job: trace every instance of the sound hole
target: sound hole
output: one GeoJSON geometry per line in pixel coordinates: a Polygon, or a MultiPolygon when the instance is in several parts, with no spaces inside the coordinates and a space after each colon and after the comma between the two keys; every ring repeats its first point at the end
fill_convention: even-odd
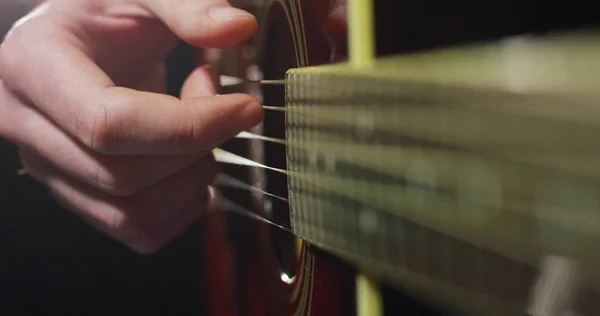
{"type": "MultiPolygon", "coordinates": [[[[269,14],[269,23],[265,45],[265,52],[262,58],[262,72],[265,79],[282,79],[289,68],[296,67],[296,59],[292,34],[283,10],[279,5],[274,5],[269,14]]],[[[271,232],[273,244],[281,266],[281,276],[283,281],[290,282],[295,275],[297,262],[297,237],[274,227],[271,232]]],[[[285,113],[277,111],[266,111],[263,130],[265,135],[281,139],[285,139],[285,113]]],[[[265,207],[268,215],[272,221],[287,228],[291,228],[289,205],[283,201],[276,199],[269,199],[265,207]]],[[[286,148],[282,144],[264,143],[265,164],[276,168],[287,169],[286,160],[286,148]]],[[[267,191],[286,198],[288,194],[287,177],[282,174],[267,171],[266,182],[267,191]]],[[[262,88],[264,104],[269,105],[283,106],[285,102],[285,90],[283,86],[275,85],[267,85],[262,88]]]]}

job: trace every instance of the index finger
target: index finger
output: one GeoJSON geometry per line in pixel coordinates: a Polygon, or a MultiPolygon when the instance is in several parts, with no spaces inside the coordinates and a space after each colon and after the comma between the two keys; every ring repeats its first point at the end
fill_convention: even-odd
{"type": "Polygon", "coordinates": [[[253,97],[242,94],[220,95],[195,98],[182,101],[173,97],[121,88],[112,88],[107,92],[119,107],[108,106],[106,112],[96,116],[92,122],[87,122],[85,131],[78,128],[89,146],[100,152],[112,154],[195,154],[217,146],[218,144],[259,123],[263,118],[262,107],[253,97]]]}

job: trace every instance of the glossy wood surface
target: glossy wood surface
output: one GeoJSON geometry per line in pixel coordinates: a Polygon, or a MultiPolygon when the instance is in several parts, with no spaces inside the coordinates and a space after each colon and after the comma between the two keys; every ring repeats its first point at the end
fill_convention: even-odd
{"type": "MultiPolygon", "coordinates": [[[[202,231],[202,252],[207,262],[204,273],[209,294],[205,299],[210,315],[300,315],[329,316],[354,315],[354,269],[337,258],[304,243],[296,258],[295,236],[257,221],[225,212],[215,212],[208,215],[201,221],[202,231]]],[[[246,44],[221,52],[218,70],[221,74],[243,78],[247,77],[249,69],[258,67],[264,78],[282,78],[288,68],[328,63],[332,61],[331,37],[327,33],[332,4],[319,0],[299,1],[266,1],[257,6],[241,6],[246,10],[255,12],[260,21],[260,29],[256,36],[246,44]]],[[[223,196],[262,216],[289,227],[289,213],[286,203],[265,200],[264,196],[247,194],[239,191],[222,189],[223,196]],[[271,203],[272,213],[265,209],[266,201],[271,203]]],[[[285,148],[278,148],[260,142],[233,140],[222,146],[234,153],[273,165],[285,168],[285,148]]],[[[243,181],[256,185],[263,185],[266,190],[281,196],[287,196],[287,178],[246,168],[224,166],[223,171],[243,181]]],[[[245,83],[238,86],[224,88],[223,93],[243,92],[263,95],[265,104],[283,104],[283,90],[279,87],[265,87],[261,88],[245,83]]],[[[271,136],[283,138],[284,120],[275,113],[266,113],[264,124],[252,131],[271,136]]],[[[207,52],[199,52],[199,65],[207,52]]]]}
{"type": "MultiPolygon", "coordinates": [[[[312,246],[304,245],[295,265],[293,282],[289,284],[282,280],[281,271],[290,268],[289,249],[294,238],[282,231],[243,217],[220,212],[211,215],[211,220],[202,221],[204,253],[211,266],[206,272],[210,296],[206,298],[212,315],[355,315],[354,283],[355,269],[339,259],[312,246]]],[[[441,1],[408,2],[376,0],[377,55],[381,56],[516,34],[526,31],[541,31],[560,24],[577,24],[574,6],[569,6],[564,10],[571,13],[562,16],[557,9],[541,14],[532,14],[541,7],[533,1],[496,2],[484,5],[475,1],[464,1],[455,5],[441,1]]],[[[346,33],[344,1],[306,0],[266,0],[245,3],[241,6],[258,15],[261,27],[256,37],[247,43],[247,50],[236,48],[225,51],[220,73],[246,78],[249,66],[258,66],[265,79],[281,79],[288,68],[325,64],[344,59],[346,52],[346,33]]],[[[234,140],[224,145],[228,150],[271,166],[285,168],[285,153],[280,147],[260,142],[234,140]]],[[[246,194],[230,190],[223,190],[223,194],[247,208],[285,226],[290,226],[287,205],[274,201],[269,205],[263,196],[246,194]]],[[[255,170],[226,166],[224,170],[240,179],[281,196],[287,196],[287,183],[285,177],[255,170]]],[[[386,314],[433,315],[398,291],[385,288],[385,300],[386,314]]],[[[226,92],[246,92],[263,94],[264,105],[283,105],[283,92],[281,88],[269,86],[260,88],[247,83],[226,92]]],[[[279,113],[266,113],[265,123],[253,131],[273,137],[283,138],[283,116],[279,113]]],[[[594,20],[593,14],[581,14],[579,22],[594,20]]]]}

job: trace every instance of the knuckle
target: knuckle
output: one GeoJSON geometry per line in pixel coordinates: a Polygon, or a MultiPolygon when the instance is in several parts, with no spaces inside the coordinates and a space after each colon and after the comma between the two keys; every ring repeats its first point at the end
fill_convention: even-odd
{"type": "Polygon", "coordinates": [[[177,130],[176,137],[179,141],[181,148],[179,149],[183,152],[194,152],[198,150],[196,147],[199,142],[198,137],[198,126],[196,122],[191,120],[182,124],[181,123],[177,130]]]}
{"type": "Polygon", "coordinates": [[[81,113],[76,116],[76,135],[83,144],[95,152],[107,154],[114,153],[118,148],[118,142],[121,126],[117,115],[112,114],[109,108],[105,107],[99,107],[97,109],[81,113]]]}
{"type": "Polygon", "coordinates": [[[3,80],[8,81],[24,69],[24,67],[26,64],[25,55],[17,52],[17,48],[13,40],[2,43],[0,47],[0,78],[3,78],[3,80]]]}
{"type": "Polygon", "coordinates": [[[122,233],[127,231],[132,228],[128,221],[122,212],[116,211],[111,211],[98,219],[101,223],[109,232],[113,232],[117,235],[122,235],[122,233]]]}
{"type": "Polygon", "coordinates": [[[92,174],[92,181],[94,185],[104,192],[114,195],[112,192],[115,191],[116,183],[115,179],[112,175],[112,173],[108,172],[103,168],[99,166],[94,171],[92,174]]]}
{"type": "Polygon", "coordinates": [[[140,187],[137,182],[132,180],[133,177],[130,177],[127,170],[121,172],[118,170],[108,170],[102,167],[99,167],[93,172],[92,181],[95,186],[102,191],[116,197],[124,197],[133,195],[139,191],[140,187]]]}
{"type": "Polygon", "coordinates": [[[45,28],[38,25],[37,21],[31,21],[34,23],[30,23],[17,27],[14,26],[5,37],[4,41],[0,45],[0,78],[3,78],[6,82],[18,81],[22,84],[28,84],[31,77],[31,72],[33,71],[32,62],[38,58],[38,52],[43,51],[44,42],[38,40],[40,34],[46,34],[45,28]]]}
{"type": "Polygon", "coordinates": [[[118,156],[102,155],[96,155],[94,158],[97,163],[91,168],[85,176],[91,184],[103,192],[115,197],[120,197],[124,198],[138,193],[150,184],[152,180],[149,176],[148,168],[139,168],[139,160],[133,156],[131,159],[118,156]]]}

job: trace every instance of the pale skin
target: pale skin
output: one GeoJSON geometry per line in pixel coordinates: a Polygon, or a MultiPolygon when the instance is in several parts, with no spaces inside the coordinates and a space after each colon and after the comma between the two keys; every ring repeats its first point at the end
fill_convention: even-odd
{"type": "Polygon", "coordinates": [[[262,120],[262,108],[256,99],[245,94],[217,95],[212,73],[208,67],[200,67],[190,74],[182,88],[181,100],[164,94],[165,82],[163,60],[179,38],[198,47],[222,48],[237,45],[252,35],[258,26],[254,16],[244,11],[233,8],[224,0],[49,0],[16,24],[0,47],[0,136],[19,145],[22,164],[33,178],[45,185],[60,202],[102,231],[140,253],[155,252],[180,234],[206,210],[213,198],[209,187],[217,171],[217,166],[210,152],[212,148],[262,120]]]}

